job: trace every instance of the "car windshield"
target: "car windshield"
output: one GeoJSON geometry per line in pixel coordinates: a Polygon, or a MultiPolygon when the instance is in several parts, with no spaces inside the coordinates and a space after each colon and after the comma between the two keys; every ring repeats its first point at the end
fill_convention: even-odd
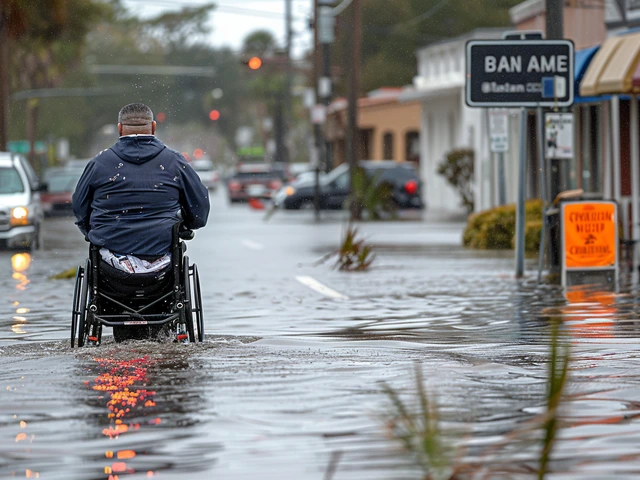
{"type": "Polygon", "coordinates": [[[20,193],[24,192],[24,185],[17,170],[12,167],[0,167],[0,194],[7,194],[20,193]]]}
{"type": "Polygon", "coordinates": [[[322,183],[328,184],[334,181],[338,177],[349,170],[349,165],[345,163],[346,164],[342,164],[331,171],[321,178],[322,183]]]}
{"type": "Polygon", "coordinates": [[[68,173],[70,174],[58,174],[51,176],[48,180],[48,192],[52,193],[73,192],[80,176],[79,174],[68,173]]]}

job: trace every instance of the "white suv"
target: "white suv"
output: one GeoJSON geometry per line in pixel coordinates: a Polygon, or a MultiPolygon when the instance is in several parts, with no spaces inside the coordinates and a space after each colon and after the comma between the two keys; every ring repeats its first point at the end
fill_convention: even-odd
{"type": "Polygon", "coordinates": [[[40,203],[40,193],[45,187],[39,181],[37,176],[31,166],[24,157],[8,152],[0,152],[0,245],[10,248],[41,248],[41,226],[43,215],[40,203]]]}

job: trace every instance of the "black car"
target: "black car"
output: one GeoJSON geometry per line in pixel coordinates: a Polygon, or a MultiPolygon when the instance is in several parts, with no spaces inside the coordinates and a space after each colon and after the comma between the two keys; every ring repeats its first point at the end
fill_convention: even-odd
{"type": "MultiPolygon", "coordinates": [[[[392,197],[397,207],[403,209],[423,209],[421,194],[421,183],[413,164],[390,161],[362,161],[358,163],[370,179],[375,179],[376,183],[388,183],[392,188],[392,197]]],[[[349,195],[350,187],[350,179],[349,168],[348,164],[342,164],[321,178],[320,185],[320,209],[342,209],[349,195]]],[[[285,209],[296,209],[313,208],[313,204],[315,185],[314,180],[305,179],[304,181],[294,182],[284,187],[276,194],[274,201],[276,205],[285,209]]]]}

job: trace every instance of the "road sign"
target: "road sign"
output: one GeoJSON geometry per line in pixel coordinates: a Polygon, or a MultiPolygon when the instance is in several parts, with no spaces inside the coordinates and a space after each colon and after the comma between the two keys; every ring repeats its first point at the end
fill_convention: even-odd
{"type": "Polygon", "coordinates": [[[574,43],[568,40],[474,40],[466,43],[466,103],[471,107],[555,107],[566,107],[572,105],[574,100],[574,43]]]}
{"type": "Polygon", "coordinates": [[[574,118],[572,113],[547,113],[545,116],[545,159],[572,159],[574,155],[574,118]]]}
{"type": "Polygon", "coordinates": [[[573,273],[584,274],[590,271],[604,271],[608,270],[617,272],[618,260],[617,203],[610,201],[572,201],[561,203],[562,257],[562,274],[563,284],[567,286],[567,275],[573,273]]]}
{"type": "Polygon", "coordinates": [[[489,119],[490,149],[492,153],[503,153],[508,151],[509,147],[509,113],[507,109],[489,109],[488,113],[489,119]]]}

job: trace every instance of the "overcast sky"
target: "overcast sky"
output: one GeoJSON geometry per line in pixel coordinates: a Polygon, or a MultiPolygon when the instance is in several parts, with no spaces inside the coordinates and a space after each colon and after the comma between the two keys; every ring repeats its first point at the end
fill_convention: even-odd
{"type": "MultiPolygon", "coordinates": [[[[228,46],[236,50],[240,49],[244,39],[249,33],[259,29],[266,29],[272,32],[280,44],[284,46],[285,34],[285,0],[213,0],[217,7],[210,16],[210,23],[212,31],[210,38],[211,44],[217,46],[228,46]]],[[[294,37],[293,44],[293,55],[299,58],[304,51],[309,49],[312,43],[312,37],[308,27],[308,20],[311,15],[313,0],[291,0],[292,8],[294,37]]],[[[196,6],[211,2],[207,0],[123,0],[124,5],[131,11],[142,17],[154,16],[163,12],[179,10],[184,6],[196,6]]]]}

